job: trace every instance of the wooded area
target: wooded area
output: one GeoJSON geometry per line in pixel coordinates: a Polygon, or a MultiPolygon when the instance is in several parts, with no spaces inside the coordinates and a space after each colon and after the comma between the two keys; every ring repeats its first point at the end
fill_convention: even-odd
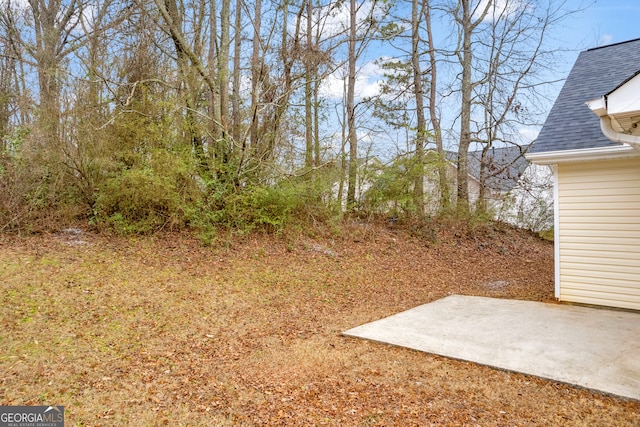
{"type": "Polygon", "coordinates": [[[481,161],[479,198],[470,202],[468,160],[469,150],[487,153],[494,147],[523,146],[529,143],[522,130],[539,125],[547,111],[557,45],[551,30],[570,14],[561,2],[546,0],[355,0],[332,2],[314,0],[4,0],[0,15],[0,230],[30,230],[80,218],[127,234],[190,227],[213,233],[216,227],[280,229],[293,218],[322,221],[348,212],[385,213],[396,215],[464,215],[486,212],[484,181],[493,173],[489,162],[481,161]],[[365,79],[373,67],[379,76],[373,84],[365,79]],[[370,189],[360,185],[365,176],[374,177],[370,189]],[[362,90],[368,82],[375,90],[362,90]],[[456,176],[447,171],[453,164],[456,176]]]}

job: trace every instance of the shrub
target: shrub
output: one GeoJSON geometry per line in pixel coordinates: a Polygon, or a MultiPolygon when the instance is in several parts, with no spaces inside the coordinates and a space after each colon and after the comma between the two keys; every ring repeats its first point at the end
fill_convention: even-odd
{"type": "Polygon", "coordinates": [[[160,175],[150,168],[126,170],[120,175],[109,178],[101,189],[97,199],[96,208],[99,218],[104,219],[105,223],[113,227],[116,232],[127,234],[141,234],[148,233],[166,228],[178,228],[183,226],[185,222],[185,201],[183,195],[176,186],[176,180],[169,174],[160,175]]]}
{"type": "MultiPolygon", "coordinates": [[[[435,179],[435,160],[427,159],[424,163],[420,164],[414,156],[398,156],[391,165],[381,165],[365,170],[363,180],[370,184],[364,194],[363,209],[370,214],[385,214],[396,217],[415,215],[417,209],[414,189],[417,178],[431,177],[428,179],[435,179]]],[[[429,206],[431,195],[428,190],[424,194],[424,203],[429,206]]]]}
{"type": "Polygon", "coordinates": [[[324,185],[317,179],[300,178],[286,179],[272,185],[248,185],[237,188],[218,183],[211,186],[212,190],[207,200],[201,202],[189,215],[189,225],[198,230],[204,243],[209,245],[217,236],[217,227],[244,234],[256,231],[279,233],[288,228],[302,226],[308,221],[325,220],[331,216],[331,209],[323,196],[331,188],[324,185]]]}
{"type": "Polygon", "coordinates": [[[542,238],[549,241],[554,241],[554,227],[553,227],[546,229],[539,232],[538,235],[542,238]]]}
{"type": "Polygon", "coordinates": [[[73,221],[78,212],[75,206],[74,192],[68,185],[66,171],[54,149],[43,145],[37,134],[30,133],[28,129],[18,128],[10,135],[6,135],[0,145],[0,216],[0,231],[9,230],[32,232],[59,228],[61,224],[73,221]]]}

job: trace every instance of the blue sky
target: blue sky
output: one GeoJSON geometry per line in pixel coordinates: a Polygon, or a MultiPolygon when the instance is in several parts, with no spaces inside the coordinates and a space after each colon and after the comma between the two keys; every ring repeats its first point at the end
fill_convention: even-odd
{"type": "MultiPolygon", "coordinates": [[[[565,3],[565,10],[580,10],[562,22],[559,26],[552,29],[552,36],[556,40],[550,44],[564,48],[566,53],[559,55],[563,60],[557,66],[558,79],[565,78],[580,52],[595,47],[640,38],[640,0],[553,0],[558,4],[565,3]]],[[[376,84],[379,77],[375,67],[368,67],[362,72],[363,78],[358,83],[362,84],[362,91],[365,95],[370,95],[377,90],[376,84]]],[[[342,97],[342,82],[340,82],[333,91],[337,97],[342,97]]],[[[373,57],[380,52],[371,52],[373,57]]],[[[526,2],[535,0],[521,0],[526,2]]]]}
{"type": "MultiPolygon", "coordinates": [[[[550,46],[557,46],[565,50],[557,56],[558,60],[553,69],[554,75],[549,75],[549,81],[559,81],[548,89],[547,111],[550,108],[579,53],[587,49],[633,39],[640,38],[640,0],[554,0],[559,5],[564,1],[566,9],[581,9],[552,30],[554,40],[550,42],[550,46]]],[[[359,96],[372,96],[380,90],[381,69],[372,60],[384,53],[377,49],[373,49],[367,56],[371,56],[369,63],[363,63],[357,80],[356,91],[359,96]]],[[[325,81],[325,97],[341,99],[343,95],[344,74],[337,73],[325,81]]],[[[523,137],[529,141],[534,140],[540,128],[535,126],[522,130],[523,137]]],[[[377,146],[381,143],[380,136],[376,136],[377,146]]],[[[360,137],[366,139],[362,129],[360,137]]],[[[345,17],[336,17],[337,20],[345,20],[345,17]]],[[[456,144],[454,137],[449,143],[456,144]]],[[[537,0],[522,0],[526,2],[537,0]]]]}
{"type": "MultiPolygon", "coordinates": [[[[559,79],[565,79],[580,52],[588,49],[640,38],[640,26],[638,22],[640,18],[640,0],[566,0],[567,8],[581,8],[585,9],[570,17],[563,25],[563,29],[556,35],[564,42],[563,47],[568,50],[560,56],[565,60],[556,67],[559,79]]],[[[538,134],[536,129],[529,135],[533,139],[538,134]]],[[[561,88],[561,84],[554,86],[558,92],[561,88]]]]}
{"type": "MultiPolygon", "coordinates": [[[[566,24],[567,47],[574,48],[579,51],[594,47],[640,38],[640,26],[638,22],[640,18],[640,0],[569,0],[567,3],[569,7],[577,7],[584,4],[585,10],[576,14],[566,24]]],[[[574,60],[578,53],[577,51],[573,56],[574,60]]]]}

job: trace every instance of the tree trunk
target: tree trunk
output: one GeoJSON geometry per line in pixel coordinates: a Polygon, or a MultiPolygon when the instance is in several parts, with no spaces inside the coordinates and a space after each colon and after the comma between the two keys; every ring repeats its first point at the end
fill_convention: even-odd
{"type": "Polygon", "coordinates": [[[310,168],[313,164],[313,131],[312,90],[312,85],[314,77],[313,39],[312,30],[313,4],[313,0],[306,0],[307,21],[306,22],[306,41],[307,47],[305,57],[305,166],[310,168]]]}
{"type": "Polygon", "coordinates": [[[417,126],[415,144],[414,194],[414,204],[417,215],[424,215],[424,150],[426,138],[426,124],[424,108],[424,98],[419,48],[420,44],[420,15],[418,0],[412,0],[412,44],[411,59],[413,74],[413,84],[416,106],[417,126]]]}
{"type": "Polygon", "coordinates": [[[471,142],[471,107],[472,91],[471,76],[473,55],[471,49],[471,36],[472,30],[469,0],[461,0],[463,17],[461,22],[462,38],[462,51],[458,55],[461,60],[462,71],[461,94],[460,135],[457,157],[457,214],[463,216],[469,213],[468,170],[468,153],[471,142]]]}
{"type": "MultiPolygon", "coordinates": [[[[235,20],[234,25],[235,29],[234,40],[233,76],[232,99],[232,138],[236,143],[240,143],[241,137],[241,122],[240,99],[240,84],[241,58],[240,54],[242,42],[241,22],[242,12],[242,0],[236,0],[235,20]]],[[[243,153],[246,148],[246,140],[242,140],[243,153]]]]}
{"type": "Polygon", "coordinates": [[[210,31],[208,55],[208,62],[209,68],[208,77],[210,81],[209,92],[209,113],[212,125],[211,132],[213,137],[212,146],[214,147],[213,156],[217,157],[223,154],[218,152],[218,142],[222,136],[221,117],[220,104],[219,100],[220,98],[218,86],[215,84],[216,80],[216,58],[218,53],[217,34],[217,24],[216,15],[217,17],[216,1],[210,1],[209,17],[210,31]]]}
{"type": "Polygon", "coordinates": [[[218,54],[218,82],[220,98],[220,122],[223,139],[226,135],[229,122],[228,116],[229,112],[229,56],[230,34],[230,0],[222,0],[220,18],[220,44],[218,54]]]}
{"type": "Polygon", "coordinates": [[[314,166],[319,167],[321,163],[321,151],[320,147],[319,126],[320,105],[319,96],[320,81],[317,77],[317,72],[316,77],[314,84],[313,92],[314,118],[314,142],[313,140],[314,147],[314,166]]]}
{"type": "Polygon", "coordinates": [[[423,0],[423,12],[427,29],[427,33],[430,68],[429,74],[430,78],[429,109],[430,120],[433,127],[434,137],[438,154],[437,165],[439,188],[439,207],[440,213],[448,214],[450,210],[451,197],[449,183],[449,178],[447,175],[447,161],[442,138],[442,131],[440,121],[437,110],[437,64],[431,22],[431,7],[428,0],[423,0]]]}
{"type": "Polygon", "coordinates": [[[250,134],[251,147],[257,154],[259,141],[258,130],[259,116],[258,112],[259,96],[259,85],[262,75],[262,63],[260,45],[261,19],[261,10],[262,0],[256,0],[255,5],[254,28],[252,45],[251,68],[251,74],[252,78],[251,85],[251,105],[250,109],[251,113],[250,134]]]}
{"type": "Polygon", "coordinates": [[[353,211],[356,204],[356,188],[358,163],[357,154],[357,136],[355,124],[355,92],[356,70],[356,36],[357,38],[356,17],[357,9],[355,0],[350,0],[350,20],[348,50],[348,73],[347,96],[347,126],[349,149],[349,165],[347,195],[347,211],[353,211]]]}
{"type": "Polygon", "coordinates": [[[181,95],[185,103],[185,114],[184,119],[186,124],[185,128],[189,142],[192,146],[204,173],[208,168],[202,138],[196,127],[197,121],[195,115],[196,107],[193,98],[193,85],[191,75],[190,59],[185,46],[183,43],[184,37],[181,27],[182,17],[179,12],[178,6],[175,0],[165,0],[166,11],[174,25],[174,31],[177,35],[172,38],[176,53],[178,72],[181,81],[180,88],[181,95]]]}

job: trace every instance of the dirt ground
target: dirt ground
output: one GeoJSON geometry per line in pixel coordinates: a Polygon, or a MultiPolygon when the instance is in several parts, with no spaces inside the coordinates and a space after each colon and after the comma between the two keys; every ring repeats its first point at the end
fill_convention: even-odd
{"type": "Polygon", "coordinates": [[[401,348],[344,337],[340,332],[451,294],[461,294],[553,302],[553,245],[531,234],[490,226],[470,232],[443,226],[413,228],[382,224],[354,223],[335,232],[276,237],[260,236],[226,239],[211,247],[203,247],[196,238],[174,234],[133,238],[112,237],[74,230],[30,237],[0,236],[0,405],[64,405],[67,426],[252,426],[256,425],[311,426],[490,426],[563,425],[610,426],[640,425],[640,403],[523,375],[401,348]]]}

